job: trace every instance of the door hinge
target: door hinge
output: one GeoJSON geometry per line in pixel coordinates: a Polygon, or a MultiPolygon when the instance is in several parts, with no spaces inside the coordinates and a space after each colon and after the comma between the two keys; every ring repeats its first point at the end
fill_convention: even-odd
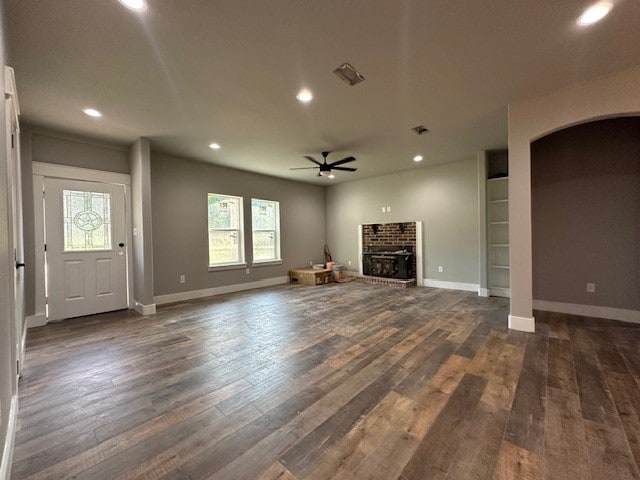
{"type": "Polygon", "coordinates": [[[16,374],[19,375],[20,373],[20,364],[18,359],[16,362],[16,369],[17,367],[16,374]]]}
{"type": "Polygon", "coordinates": [[[44,244],[44,250],[46,253],[47,249],[47,244],[44,244]]]}
{"type": "Polygon", "coordinates": [[[11,137],[11,147],[12,149],[15,148],[14,141],[14,134],[12,134],[11,137]]]}

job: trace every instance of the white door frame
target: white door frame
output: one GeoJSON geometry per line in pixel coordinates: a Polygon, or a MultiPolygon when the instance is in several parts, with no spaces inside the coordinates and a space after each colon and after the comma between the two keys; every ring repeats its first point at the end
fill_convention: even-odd
{"type": "MultiPolygon", "coordinates": [[[[73,180],[79,180],[120,185],[124,185],[125,193],[125,221],[127,245],[132,246],[131,186],[131,175],[127,174],[38,162],[33,162],[34,203],[35,271],[35,315],[27,318],[27,328],[45,325],[47,321],[45,290],[45,258],[44,249],[45,241],[43,192],[45,178],[55,178],[73,180]]],[[[133,264],[131,256],[132,249],[127,247],[127,264],[128,308],[134,308],[133,291],[133,264]]]]}

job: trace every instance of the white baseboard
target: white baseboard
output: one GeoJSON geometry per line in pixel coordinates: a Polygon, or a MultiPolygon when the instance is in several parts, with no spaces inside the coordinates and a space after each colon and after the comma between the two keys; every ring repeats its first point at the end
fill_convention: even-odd
{"type": "Polygon", "coordinates": [[[289,275],[277,277],[252,282],[230,285],[199,290],[175,293],[163,295],[155,296],[154,299],[156,305],[160,305],[165,304],[218,295],[266,287],[289,283],[289,275]]]}
{"type": "Polygon", "coordinates": [[[428,287],[457,290],[479,292],[479,285],[477,284],[464,283],[445,281],[438,280],[432,279],[424,279],[424,285],[428,287]]]}
{"type": "Polygon", "coordinates": [[[156,303],[152,304],[146,305],[140,303],[136,301],[134,301],[134,310],[135,310],[140,314],[144,316],[153,315],[156,313],[156,303]]]}
{"type": "Polygon", "coordinates": [[[488,297],[489,295],[489,289],[485,288],[478,288],[478,295],[482,297],[488,297]]]}
{"type": "Polygon", "coordinates": [[[26,317],[26,325],[27,329],[32,328],[43,326],[47,324],[47,319],[46,315],[43,313],[41,314],[37,314],[29,316],[26,317]]]}
{"type": "Polygon", "coordinates": [[[640,311],[623,309],[608,307],[557,302],[542,300],[533,300],[533,308],[539,310],[569,314],[591,317],[608,319],[634,323],[640,323],[640,311]]]}
{"type": "Polygon", "coordinates": [[[508,317],[508,326],[510,329],[522,331],[531,333],[535,332],[535,321],[534,317],[523,317],[515,316],[510,314],[508,317]]]}
{"type": "Polygon", "coordinates": [[[10,478],[12,461],[13,460],[14,444],[16,429],[17,411],[18,407],[17,402],[17,394],[12,397],[8,421],[7,430],[5,438],[3,439],[4,443],[2,450],[2,457],[0,460],[0,480],[7,480],[10,478]]]}
{"type": "Polygon", "coordinates": [[[510,298],[511,296],[511,290],[508,288],[503,288],[493,287],[488,289],[489,293],[489,295],[510,298]]]}

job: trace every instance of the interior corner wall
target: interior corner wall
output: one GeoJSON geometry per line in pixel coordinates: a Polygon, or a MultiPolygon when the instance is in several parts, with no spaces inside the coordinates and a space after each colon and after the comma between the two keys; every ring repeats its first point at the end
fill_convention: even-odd
{"type": "Polygon", "coordinates": [[[133,281],[134,301],[142,305],[149,306],[154,303],[153,272],[153,257],[151,187],[151,160],[150,141],[145,138],[140,138],[132,145],[129,157],[131,177],[131,202],[133,233],[132,257],[133,267],[133,281]]]}
{"type": "Polygon", "coordinates": [[[539,300],[640,311],[640,117],[624,117],[581,124],[554,133],[537,140],[531,145],[533,262],[533,299],[539,300]],[[594,283],[597,289],[592,293],[586,292],[586,283],[594,283]]]}
{"type": "Polygon", "coordinates": [[[151,152],[151,189],[153,220],[154,287],[156,296],[195,291],[285,277],[290,269],[309,267],[309,262],[320,263],[324,261],[323,250],[326,236],[325,219],[325,187],[302,183],[218,166],[160,153],[151,152]],[[250,270],[249,275],[242,269],[208,272],[208,192],[244,197],[245,254],[250,270]],[[278,201],[280,205],[282,265],[251,266],[251,198],[278,201]],[[186,283],[180,285],[179,276],[186,275],[186,283]]]}
{"type": "Polygon", "coordinates": [[[532,246],[531,219],[531,169],[530,148],[532,142],[543,136],[566,127],[593,120],[624,115],[640,115],[640,65],[580,84],[568,86],[546,95],[529,99],[509,105],[509,225],[511,300],[511,317],[518,319],[523,319],[529,329],[533,329],[532,246]]]}
{"type": "Polygon", "coordinates": [[[327,188],[327,239],[335,260],[344,265],[346,269],[357,271],[360,260],[358,256],[358,225],[370,223],[385,223],[411,221],[423,221],[423,271],[426,279],[433,280],[478,285],[480,280],[479,273],[480,256],[478,206],[479,199],[478,180],[478,163],[475,157],[463,161],[419,168],[392,174],[335,185],[327,188]],[[382,206],[390,206],[392,211],[382,213],[382,206]],[[437,266],[443,266],[444,271],[439,274],[437,266]]]}

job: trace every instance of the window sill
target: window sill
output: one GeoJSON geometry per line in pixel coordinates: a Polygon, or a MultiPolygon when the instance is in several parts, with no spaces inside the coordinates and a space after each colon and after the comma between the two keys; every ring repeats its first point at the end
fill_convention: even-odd
{"type": "Polygon", "coordinates": [[[277,265],[280,265],[284,262],[280,259],[281,260],[276,260],[258,261],[254,261],[252,264],[253,267],[273,266],[277,265]]]}
{"type": "Polygon", "coordinates": [[[210,265],[207,270],[210,272],[221,271],[232,270],[236,270],[243,269],[247,267],[247,263],[235,263],[231,264],[210,265]]]}

